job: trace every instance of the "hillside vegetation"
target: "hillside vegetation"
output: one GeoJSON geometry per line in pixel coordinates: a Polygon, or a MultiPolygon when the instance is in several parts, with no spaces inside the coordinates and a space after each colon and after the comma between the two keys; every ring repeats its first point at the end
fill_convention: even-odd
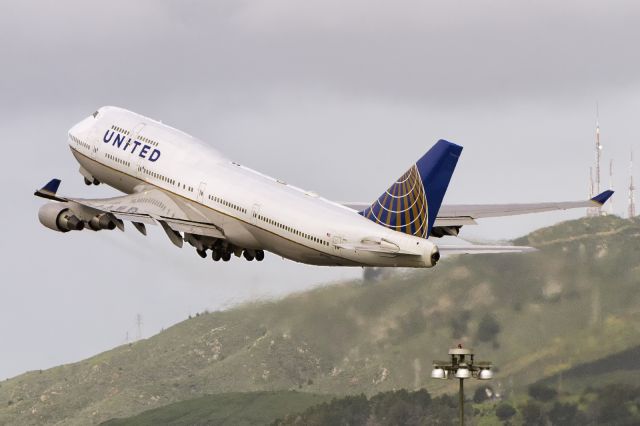
{"type": "MultiPolygon", "coordinates": [[[[116,417],[125,417],[174,402],[215,393],[296,390],[318,394],[373,394],[387,390],[427,388],[432,394],[456,391],[454,382],[429,380],[432,360],[444,358],[449,347],[459,342],[474,348],[478,359],[490,359],[497,365],[494,386],[503,394],[526,392],[526,385],[545,378],[557,377],[575,367],[640,345],[640,222],[608,217],[571,221],[537,231],[516,242],[540,247],[540,252],[524,255],[483,255],[445,259],[432,270],[392,272],[377,283],[350,282],[316,289],[275,301],[248,304],[226,311],[203,314],[178,324],[149,339],[122,346],[83,361],[38,372],[30,372],[0,383],[0,424],[94,424],[116,417]]],[[[639,381],[638,369],[621,374],[619,380],[639,381]]]]}
{"type": "Polygon", "coordinates": [[[171,404],[158,408],[149,410],[135,416],[125,419],[114,419],[101,424],[105,426],[153,426],[157,425],[176,426],[204,425],[233,426],[249,426],[269,424],[279,418],[291,413],[302,411],[310,407],[329,401],[331,397],[327,395],[317,395],[309,393],[290,391],[231,393],[209,395],[171,404]]]}
{"type": "MultiPolygon", "coordinates": [[[[527,396],[508,401],[486,401],[473,404],[469,403],[465,406],[465,423],[481,426],[508,425],[540,426],[549,425],[576,426],[640,425],[640,387],[628,385],[609,385],[601,388],[590,388],[580,392],[558,394],[553,389],[543,388],[536,392],[532,386],[527,396]]],[[[360,395],[350,396],[313,406],[299,413],[292,413],[273,422],[271,426],[329,426],[392,426],[459,425],[459,407],[456,398],[446,394],[432,399],[426,390],[411,392],[401,390],[380,393],[370,398],[360,395]]]]}

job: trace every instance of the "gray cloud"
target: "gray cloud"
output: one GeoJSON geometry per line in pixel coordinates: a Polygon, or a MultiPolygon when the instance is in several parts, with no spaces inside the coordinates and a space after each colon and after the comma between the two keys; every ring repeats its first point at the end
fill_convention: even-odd
{"type": "MultiPolygon", "coordinates": [[[[26,2],[6,0],[0,6],[0,126],[2,137],[3,237],[0,241],[0,329],[4,349],[0,378],[77,359],[122,343],[137,313],[144,315],[146,335],[205,308],[217,309],[252,298],[280,295],[335,279],[358,276],[359,270],[306,267],[272,257],[259,266],[236,262],[224,266],[201,260],[190,250],[173,248],[158,228],[151,229],[149,238],[128,233],[59,235],[40,227],[35,215],[42,202],[31,197],[34,189],[52,177],[63,178],[63,192],[88,198],[114,194],[109,188],[86,188],[65,145],[66,129],[101,105],[114,104],[157,118],[202,138],[233,159],[333,199],[366,201],[376,197],[438,138],[445,137],[466,146],[446,202],[504,202],[575,199],[586,196],[588,168],[591,163],[595,101],[600,101],[605,160],[616,159],[615,188],[625,188],[628,147],[637,141],[640,105],[639,56],[635,45],[640,37],[640,5],[631,1],[446,1],[194,1],[26,2]]],[[[509,238],[582,212],[485,221],[481,227],[463,229],[465,237],[509,238]]],[[[618,213],[624,209],[624,190],[615,199],[618,213]]]]}
{"type": "Polygon", "coordinates": [[[223,2],[113,2],[98,4],[83,2],[44,3],[40,9],[21,2],[11,2],[0,21],[9,59],[4,65],[3,91],[13,103],[28,107],[31,101],[55,102],[80,91],[108,99],[115,93],[166,99],[177,93],[189,96],[204,94],[214,97],[259,97],[272,93],[318,90],[358,97],[388,98],[440,105],[534,96],[560,98],[589,95],[604,90],[625,90],[638,85],[640,62],[635,43],[640,37],[640,5],[631,1],[606,2],[501,1],[473,2],[402,1],[391,6],[382,1],[327,2],[323,1],[223,2]],[[27,84],[37,88],[36,97],[19,89],[27,84]]]}

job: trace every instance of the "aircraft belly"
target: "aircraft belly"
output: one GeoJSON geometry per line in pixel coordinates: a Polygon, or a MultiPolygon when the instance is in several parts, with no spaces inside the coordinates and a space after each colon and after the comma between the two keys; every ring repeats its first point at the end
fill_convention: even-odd
{"type": "Polygon", "coordinates": [[[113,169],[83,155],[78,153],[73,149],[71,149],[72,153],[80,165],[86,170],[95,178],[101,182],[106,184],[125,193],[129,194],[133,192],[136,185],[140,184],[142,181],[125,173],[113,169]]]}
{"type": "Polygon", "coordinates": [[[253,234],[259,239],[264,249],[275,254],[296,262],[315,265],[326,266],[359,266],[358,263],[351,260],[331,255],[315,249],[306,246],[285,238],[281,236],[259,228],[251,226],[253,234]]]}

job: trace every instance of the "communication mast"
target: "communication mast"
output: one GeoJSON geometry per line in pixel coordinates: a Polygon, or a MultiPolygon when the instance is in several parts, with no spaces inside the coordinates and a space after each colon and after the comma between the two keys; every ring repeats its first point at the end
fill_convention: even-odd
{"type": "MultiPolygon", "coordinates": [[[[591,197],[600,194],[601,172],[601,168],[600,166],[602,146],[600,142],[599,112],[598,104],[596,102],[596,120],[595,155],[595,183],[593,173],[591,178],[592,182],[592,192],[591,197]]],[[[603,215],[602,214],[601,206],[588,208],[587,215],[591,217],[603,215]]]]}
{"type": "Polygon", "coordinates": [[[600,193],[601,173],[600,163],[602,146],[600,142],[599,114],[598,110],[598,106],[596,105],[597,109],[596,126],[596,142],[595,151],[596,155],[595,160],[596,161],[595,165],[596,169],[595,182],[595,189],[596,195],[600,193]]]}
{"type": "Polygon", "coordinates": [[[137,314],[136,317],[136,321],[137,331],[136,340],[140,340],[142,337],[142,324],[143,326],[142,316],[139,314],[137,314]]]}
{"type": "MultiPolygon", "coordinates": [[[[609,165],[609,190],[613,190],[613,159],[611,159],[609,165]]],[[[614,208],[613,197],[610,197],[612,198],[608,200],[608,214],[613,216],[614,212],[614,208]]]]}
{"type": "Polygon", "coordinates": [[[628,215],[630,219],[636,216],[635,201],[635,189],[633,177],[633,149],[631,149],[630,160],[630,177],[629,192],[629,196],[628,215]]]}

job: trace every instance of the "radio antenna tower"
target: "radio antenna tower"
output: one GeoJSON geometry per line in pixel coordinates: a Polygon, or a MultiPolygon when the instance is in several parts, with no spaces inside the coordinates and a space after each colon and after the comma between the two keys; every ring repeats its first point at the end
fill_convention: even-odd
{"type": "MultiPolygon", "coordinates": [[[[596,116],[595,159],[595,181],[593,185],[593,191],[592,196],[598,195],[600,193],[601,173],[601,168],[600,166],[602,146],[600,142],[599,112],[598,104],[596,101],[596,116]]],[[[589,208],[588,212],[588,216],[600,216],[602,213],[601,206],[589,208]]],[[[592,183],[593,181],[593,175],[592,177],[592,183]]]]}
{"type": "Polygon", "coordinates": [[[630,160],[630,177],[629,192],[629,196],[628,215],[630,219],[636,216],[635,201],[635,189],[633,177],[633,149],[631,149],[630,160]]]}
{"type": "Polygon", "coordinates": [[[600,193],[601,174],[600,169],[601,171],[600,165],[602,146],[600,142],[599,114],[599,110],[598,103],[596,103],[596,164],[595,189],[596,195],[600,193]]]}
{"type": "MultiPolygon", "coordinates": [[[[609,190],[613,190],[613,159],[610,159],[609,168],[609,190]]],[[[614,214],[613,199],[608,200],[608,212],[609,216],[614,214]]]]}
{"type": "Polygon", "coordinates": [[[136,340],[140,340],[142,337],[142,324],[143,326],[142,316],[139,314],[137,314],[136,317],[136,321],[137,331],[136,340]]]}

